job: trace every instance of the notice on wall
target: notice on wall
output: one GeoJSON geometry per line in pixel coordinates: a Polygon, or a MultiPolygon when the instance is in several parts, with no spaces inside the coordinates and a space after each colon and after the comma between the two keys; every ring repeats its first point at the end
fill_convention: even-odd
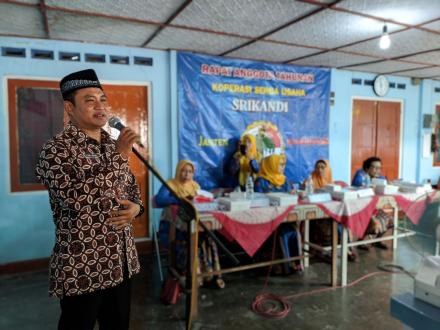
{"type": "Polygon", "coordinates": [[[423,158],[430,158],[431,154],[431,134],[424,134],[423,137],[423,158]]]}

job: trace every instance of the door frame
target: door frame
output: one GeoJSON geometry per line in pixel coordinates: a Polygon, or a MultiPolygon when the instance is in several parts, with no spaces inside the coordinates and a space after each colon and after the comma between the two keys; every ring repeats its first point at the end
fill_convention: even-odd
{"type": "MultiPolygon", "coordinates": [[[[2,90],[0,92],[4,97],[4,104],[3,109],[6,126],[5,136],[7,137],[6,150],[5,148],[6,155],[5,164],[9,178],[11,177],[10,158],[9,122],[10,118],[9,112],[8,87],[8,79],[14,79],[35,80],[59,82],[60,77],[52,77],[33,75],[25,76],[27,75],[16,75],[12,74],[10,75],[5,75],[2,80],[3,86],[2,90]]],[[[99,81],[105,85],[120,85],[143,86],[147,87],[147,100],[148,114],[147,119],[149,124],[149,128],[147,134],[148,143],[146,144],[149,151],[149,155],[153,155],[152,132],[152,81],[111,80],[103,79],[99,81]]],[[[47,194],[46,190],[31,191],[15,192],[11,192],[11,184],[10,180],[7,180],[7,189],[6,194],[10,195],[25,194],[30,194],[34,195],[43,194],[47,194]]],[[[136,242],[151,240],[152,226],[152,221],[154,221],[152,208],[149,204],[148,211],[144,210],[148,212],[149,228],[150,237],[144,237],[136,238],[136,242]]],[[[148,180],[148,204],[151,200],[151,196],[153,196],[153,186],[152,184],[153,180],[148,180]]]]}
{"type": "MultiPolygon", "coordinates": [[[[432,110],[432,114],[437,120],[437,107],[439,107],[440,109],[440,102],[434,102],[434,106],[432,110]]],[[[434,165],[435,156],[435,152],[431,152],[432,158],[431,165],[433,169],[437,168],[439,167],[434,165]]],[[[431,134],[435,134],[436,132],[436,125],[438,124],[435,124],[434,128],[431,128],[431,134]]],[[[421,174],[419,168],[417,174],[418,180],[420,180],[421,174]]],[[[421,150],[423,150],[423,137],[420,145],[421,150]]],[[[423,130],[424,130],[423,126],[423,122],[422,121],[421,128],[422,126],[421,132],[422,130],[422,135],[424,134],[423,130]]],[[[422,119],[423,121],[423,115],[426,114],[430,114],[428,113],[421,113],[422,119]]]]}
{"type": "MultiPolygon", "coordinates": [[[[138,81],[116,80],[100,80],[102,85],[118,85],[139,86],[143,86],[147,88],[147,106],[148,112],[147,116],[148,124],[148,129],[147,136],[148,142],[146,146],[151,159],[153,154],[152,143],[152,81],[138,81]]],[[[150,176],[150,172],[147,168],[147,175],[149,176],[148,183],[148,197],[147,201],[148,205],[148,211],[146,207],[144,212],[148,212],[148,220],[149,224],[148,229],[149,236],[135,238],[135,242],[151,241],[152,237],[152,221],[154,221],[153,214],[153,209],[150,204],[153,193],[153,185],[152,185],[154,178],[150,176]]]]}
{"type": "MultiPolygon", "coordinates": [[[[11,196],[27,194],[37,195],[40,194],[47,194],[47,190],[16,191],[12,193],[12,187],[11,180],[12,170],[10,164],[11,160],[10,153],[11,152],[10,147],[10,119],[9,108],[8,85],[8,79],[32,80],[36,80],[52,82],[59,82],[59,78],[49,77],[45,77],[30,75],[29,76],[23,75],[18,75],[12,74],[10,75],[4,75],[2,81],[3,87],[1,91],[1,96],[3,96],[4,102],[4,106],[2,110],[4,114],[5,124],[5,131],[6,143],[5,150],[6,156],[5,160],[6,176],[7,174],[5,185],[6,190],[5,194],[11,196]]],[[[0,116],[1,119],[1,113],[0,116]]]]}
{"type": "Polygon", "coordinates": [[[354,101],[357,100],[375,101],[382,102],[380,101],[389,102],[394,102],[400,104],[400,124],[399,122],[400,127],[399,146],[398,177],[401,177],[402,160],[403,148],[403,138],[404,124],[403,120],[404,100],[397,98],[383,98],[363,96],[351,96],[351,107],[349,123],[349,135],[350,137],[348,147],[349,161],[348,159],[349,179],[350,183],[352,176],[351,170],[352,152],[352,121],[354,101]]]}

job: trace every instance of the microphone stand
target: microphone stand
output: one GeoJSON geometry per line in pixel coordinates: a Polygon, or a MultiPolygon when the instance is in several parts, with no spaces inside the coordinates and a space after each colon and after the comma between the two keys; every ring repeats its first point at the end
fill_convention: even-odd
{"type": "MultiPolygon", "coordinates": [[[[186,264],[187,271],[185,288],[186,300],[186,307],[185,316],[187,329],[191,329],[192,309],[191,311],[193,294],[192,281],[194,276],[198,274],[193,274],[192,269],[191,257],[192,251],[191,240],[192,230],[192,221],[199,218],[198,211],[190,201],[185,198],[181,198],[177,194],[167,183],[153,165],[152,165],[132,146],[132,151],[138,158],[171,193],[176,198],[181,202],[181,206],[186,216],[184,220],[187,224],[187,266],[186,264]]],[[[216,243],[220,248],[236,265],[240,263],[238,260],[224,245],[211,230],[210,231],[202,221],[196,221],[203,229],[216,243]]],[[[197,251],[195,248],[194,258],[197,258],[197,251]]],[[[195,228],[195,234],[198,235],[198,228],[195,228]]]]}

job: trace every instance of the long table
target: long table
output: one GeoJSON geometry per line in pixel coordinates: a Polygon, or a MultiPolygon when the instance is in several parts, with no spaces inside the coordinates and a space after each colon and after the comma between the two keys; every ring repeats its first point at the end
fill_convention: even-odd
{"type": "MultiPolygon", "coordinates": [[[[348,265],[348,253],[349,247],[383,241],[389,240],[393,241],[392,245],[393,249],[397,249],[397,242],[399,238],[414,235],[415,232],[399,227],[398,219],[399,203],[403,205],[400,197],[396,196],[375,196],[373,200],[367,201],[361,199],[357,202],[350,203],[363,203],[375,209],[390,210],[393,212],[393,221],[394,225],[390,236],[383,236],[378,238],[361,240],[349,242],[348,240],[350,227],[350,217],[334,215],[329,210],[331,205],[323,205],[323,203],[313,204],[300,204],[295,206],[281,222],[304,222],[304,232],[303,243],[304,253],[302,256],[257,263],[253,264],[234,267],[202,274],[198,276],[216,275],[246,270],[260,267],[264,267],[272,264],[289,262],[294,260],[303,259],[305,268],[309,266],[309,253],[310,249],[323,250],[331,250],[331,286],[335,287],[338,283],[337,250],[341,248],[341,286],[347,285],[348,265]],[[310,242],[310,221],[317,219],[326,219],[332,222],[332,245],[329,247],[323,247],[310,242]],[[343,224],[342,231],[341,244],[338,246],[338,232],[337,228],[339,223],[343,224]]],[[[203,212],[199,214],[199,220],[204,222],[205,226],[211,230],[220,230],[224,227],[219,219],[219,213],[227,215],[232,215],[225,212],[218,211],[214,212],[203,212]]],[[[194,223],[191,232],[194,241],[196,233],[203,230],[200,227],[196,230],[194,223]]],[[[434,192],[430,198],[432,199],[436,193],[434,192]]],[[[197,310],[197,306],[193,306],[193,310],[197,310]]],[[[370,218],[372,214],[368,213],[367,217],[370,218]]],[[[251,218],[250,222],[256,223],[251,218]]],[[[343,205],[345,209],[347,205],[343,205]]]]}
{"type": "MultiPolygon", "coordinates": [[[[287,215],[283,222],[304,222],[304,244],[303,242],[304,253],[300,256],[267,261],[245,265],[227,268],[223,268],[219,271],[199,274],[199,276],[206,276],[223,274],[270,266],[276,264],[290,262],[303,259],[305,268],[309,266],[309,249],[314,247],[309,245],[310,221],[318,219],[325,219],[332,222],[332,245],[330,246],[331,254],[331,260],[330,285],[336,288],[338,281],[337,258],[338,235],[337,222],[333,219],[325,216],[324,212],[320,208],[315,205],[310,204],[308,205],[298,205],[290,212],[287,215]]],[[[199,220],[204,222],[205,226],[210,230],[218,230],[222,229],[222,225],[210,212],[204,212],[199,214],[199,220]]],[[[195,236],[199,232],[204,230],[200,226],[196,232],[196,230],[194,222],[191,230],[193,243],[195,242],[195,236]]],[[[194,317],[197,315],[198,305],[197,299],[193,303],[192,309],[194,317]]],[[[197,291],[195,291],[196,298],[198,295],[197,291]]],[[[199,290],[196,287],[192,290],[199,290]]],[[[190,256],[193,260],[194,255],[190,256]]]]}

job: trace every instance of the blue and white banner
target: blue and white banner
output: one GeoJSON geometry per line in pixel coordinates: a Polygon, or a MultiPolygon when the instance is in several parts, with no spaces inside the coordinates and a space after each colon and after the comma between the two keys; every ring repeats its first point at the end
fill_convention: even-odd
{"type": "Polygon", "coordinates": [[[258,151],[263,157],[273,153],[285,153],[287,157],[286,176],[294,182],[300,182],[309,175],[317,159],[328,159],[330,70],[317,68],[275,64],[185,53],[177,53],[178,71],[179,135],[179,159],[190,159],[196,164],[196,174],[195,178],[204,189],[227,186],[230,181],[225,167],[228,161],[237,150],[237,143],[243,134],[253,134],[256,138],[258,151]]]}

